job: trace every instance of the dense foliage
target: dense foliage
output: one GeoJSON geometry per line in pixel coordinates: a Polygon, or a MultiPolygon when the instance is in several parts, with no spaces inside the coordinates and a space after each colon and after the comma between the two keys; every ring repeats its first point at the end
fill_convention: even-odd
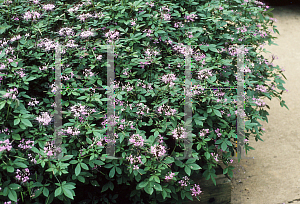
{"type": "Polygon", "coordinates": [[[6,1],[0,3],[0,97],[0,142],[0,201],[24,203],[80,203],[84,200],[88,203],[152,203],[173,202],[180,203],[201,196],[201,185],[189,178],[195,174],[214,180],[218,163],[223,163],[226,167],[222,173],[232,176],[231,158],[235,151],[236,131],[236,100],[237,46],[245,45],[245,106],[246,150],[253,149],[247,141],[253,133],[257,142],[264,130],[258,120],[267,120],[268,113],[263,107],[270,108],[261,99],[279,97],[281,106],[286,106],[281,97],[284,90],[283,71],[269,62],[260,53],[266,41],[272,44],[272,31],[278,33],[271,11],[259,1],[247,0],[224,0],[158,1],[154,2],[122,0],[116,1],[87,1],[83,2],[64,0],[54,1],[24,0],[6,1]],[[59,44],[63,47],[61,58],[62,65],[61,74],[62,119],[63,129],[61,150],[64,154],[61,159],[54,159],[55,147],[53,143],[55,103],[55,49],[59,44]],[[105,136],[107,129],[107,100],[108,90],[102,90],[97,87],[107,88],[107,48],[101,45],[114,45],[115,93],[115,139],[111,141],[105,136]],[[184,156],[184,141],[188,137],[184,128],[185,83],[185,57],[191,55],[192,101],[192,151],[190,157],[181,160],[175,158],[184,156]],[[115,158],[107,156],[105,148],[113,141],[115,149],[115,158]],[[191,50],[187,50],[185,45],[191,45],[191,50]],[[217,154],[217,150],[222,151],[222,155],[217,154]]]}

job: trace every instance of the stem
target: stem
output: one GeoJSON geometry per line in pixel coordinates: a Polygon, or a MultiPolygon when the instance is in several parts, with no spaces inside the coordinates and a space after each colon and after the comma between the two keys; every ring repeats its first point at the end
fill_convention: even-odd
{"type": "Polygon", "coordinates": [[[58,179],[54,173],[52,166],[53,165],[49,162],[51,161],[48,161],[48,165],[49,163],[52,169],[53,174],[60,184],[61,187],[61,183],[58,179]]]}

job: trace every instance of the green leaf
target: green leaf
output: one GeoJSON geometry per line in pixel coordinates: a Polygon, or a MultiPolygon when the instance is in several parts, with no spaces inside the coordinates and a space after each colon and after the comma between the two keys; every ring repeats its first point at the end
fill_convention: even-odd
{"type": "Polygon", "coordinates": [[[21,122],[26,126],[31,127],[33,127],[32,123],[27,119],[21,118],[21,122]]]}
{"type": "Polygon", "coordinates": [[[227,146],[226,142],[223,142],[221,146],[221,148],[224,152],[225,150],[226,152],[227,146]]]}
{"type": "Polygon", "coordinates": [[[214,112],[217,116],[222,117],[221,112],[219,110],[215,109],[213,109],[214,112]]]}
{"type": "Polygon", "coordinates": [[[34,196],[35,194],[34,198],[38,198],[36,197],[40,196],[43,191],[44,187],[39,188],[36,192],[35,190],[34,196]]]}
{"type": "Polygon", "coordinates": [[[174,158],[172,157],[166,157],[164,161],[166,164],[169,164],[174,162],[174,158]]]}
{"type": "Polygon", "coordinates": [[[21,162],[15,162],[14,164],[18,166],[19,167],[23,168],[27,168],[28,166],[25,164],[21,162]]]}
{"type": "Polygon", "coordinates": [[[12,62],[10,63],[13,67],[17,67],[17,63],[16,62],[12,62]]]}
{"type": "Polygon", "coordinates": [[[21,140],[21,138],[19,134],[12,134],[12,138],[15,140],[21,140]]]}
{"type": "Polygon", "coordinates": [[[97,165],[101,165],[101,166],[105,164],[105,163],[99,160],[93,160],[93,163],[97,165]]]}
{"type": "Polygon", "coordinates": [[[188,176],[192,175],[191,174],[191,169],[187,166],[186,165],[184,169],[188,176]]]}
{"type": "Polygon", "coordinates": [[[207,113],[211,113],[212,112],[212,108],[209,107],[207,110],[207,113]]]}
{"type": "Polygon", "coordinates": [[[228,172],[228,168],[224,168],[223,170],[223,174],[226,174],[228,172]]]}
{"type": "Polygon", "coordinates": [[[192,164],[196,162],[196,159],[194,158],[190,159],[189,158],[186,162],[186,164],[192,164]]]}
{"type": "Polygon", "coordinates": [[[86,141],[88,144],[92,144],[92,140],[91,139],[87,137],[86,140],[86,141]]]}
{"type": "Polygon", "coordinates": [[[210,156],[209,152],[205,152],[204,155],[206,158],[207,159],[209,159],[211,155],[210,156]]]}
{"type": "Polygon", "coordinates": [[[72,194],[71,190],[67,189],[63,187],[63,189],[62,187],[64,195],[73,200],[74,199],[72,194]]]}
{"type": "Polygon", "coordinates": [[[63,185],[64,188],[67,189],[72,190],[70,189],[74,189],[77,187],[74,186],[75,184],[71,182],[68,183],[63,185]]]}
{"type": "Polygon", "coordinates": [[[189,167],[193,170],[203,169],[199,166],[200,165],[193,163],[195,164],[189,164],[189,167]]]}
{"type": "Polygon", "coordinates": [[[88,166],[84,163],[80,163],[82,168],[86,170],[89,170],[88,166]]]}
{"type": "Polygon", "coordinates": [[[215,179],[216,175],[213,173],[211,173],[211,178],[215,186],[216,186],[216,182],[215,179]]]}
{"type": "Polygon", "coordinates": [[[114,167],[110,170],[109,175],[110,176],[108,177],[113,178],[115,174],[115,167],[114,167]]]}
{"type": "Polygon", "coordinates": [[[258,12],[258,16],[260,20],[260,21],[264,21],[264,18],[260,12],[258,12]]]}
{"type": "Polygon", "coordinates": [[[78,180],[83,183],[85,183],[85,178],[82,176],[78,176],[78,180]]]}
{"type": "Polygon", "coordinates": [[[49,191],[45,186],[43,189],[43,195],[46,197],[50,196],[49,195],[49,191]]]}
{"type": "Polygon", "coordinates": [[[22,187],[18,184],[13,183],[8,186],[8,187],[13,190],[17,190],[22,187]]]}
{"type": "Polygon", "coordinates": [[[167,192],[163,189],[162,194],[164,200],[167,196],[167,192]]]}
{"type": "Polygon", "coordinates": [[[75,175],[78,176],[80,174],[81,170],[80,164],[78,163],[75,169],[75,175]]]}
{"type": "Polygon", "coordinates": [[[160,183],[160,181],[159,177],[154,175],[153,177],[155,182],[160,183]]]}
{"type": "Polygon", "coordinates": [[[14,124],[15,126],[19,124],[20,123],[20,119],[18,118],[14,120],[14,124]]]}
{"type": "Polygon", "coordinates": [[[148,186],[146,185],[150,182],[148,181],[144,181],[140,183],[139,182],[138,187],[143,188],[146,186],[148,186]]]}
{"type": "Polygon", "coordinates": [[[155,183],[154,185],[154,189],[157,191],[162,191],[162,188],[160,184],[159,183],[155,183]]]}
{"type": "Polygon", "coordinates": [[[152,186],[151,188],[148,184],[144,189],[146,193],[149,193],[147,194],[152,195],[153,191],[154,191],[152,186]]]}
{"type": "Polygon", "coordinates": [[[189,200],[193,201],[193,198],[190,192],[186,192],[185,195],[189,200]]]}
{"type": "Polygon", "coordinates": [[[2,25],[0,25],[0,34],[3,34],[4,33],[6,29],[8,29],[12,27],[11,25],[7,25],[7,23],[6,23],[2,25]]]}
{"type": "Polygon", "coordinates": [[[46,198],[45,204],[49,204],[52,203],[52,202],[54,198],[54,194],[53,191],[47,199],[46,198]]]}
{"type": "Polygon", "coordinates": [[[5,99],[4,101],[0,102],[0,110],[3,109],[4,105],[5,107],[6,101],[5,99]]]}
{"type": "Polygon", "coordinates": [[[62,194],[62,190],[61,187],[58,187],[55,191],[55,197],[56,197],[62,194]]]}
{"type": "Polygon", "coordinates": [[[7,166],[7,172],[13,173],[14,171],[14,167],[10,166],[7,166]]]}
{"type": "Polygon", "coordinates": [[[7,50],[5,49],[1,52],[0,57],[0,59],[4,57],[6,53],[5,51],[7,50]]]}
{"type": "Polygon", "coordinates": [[[59,160],[61,161],[66,161],[72,158],[74,156],[72,155],[66,155],[59,160]]]}
{"type": "Polygon", "coordinates": [[[184,199],[185,197],[185,191],[181,191],[181,198],[184,199]]]}
{"type": "Polygon", "coordinates": [[[8,191],[8,195],[9,199],[15,202],[17,202],[17,193],[13,190],[9,189],[8,191]]]}
{"type": "Polygon", "coordinates": [[[116,170],[118,174],[122,174],[122,172],[121,168],[117,167],[116,166],[116,170]]]}

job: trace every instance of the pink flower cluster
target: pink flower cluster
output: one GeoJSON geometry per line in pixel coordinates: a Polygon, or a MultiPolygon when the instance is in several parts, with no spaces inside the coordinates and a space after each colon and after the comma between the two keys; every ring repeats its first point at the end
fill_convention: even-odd
{"type": "Polygon", "coordinates": [[[191,22],[196,21],[193,19],[198,19],[197,14],[192,14],[188,15],[185,15],[185,19],[187,19],[187,22],[193,21],[191,22]]]}
{"type": "Polygon", "coordinates": [[[67,28],[61,28],[58,33],[59,33],[60,36],[74,36],[75,34],[72,28],[65,27],[67,28]]]}
{"type": "Polygon", "coordinates": [[[252,98],[252,99],[256,105],[259,105],[257,106],[262,107],[266,105],[266,104],[263,100],[263,99],[252,98]]]}
{"type": "Polygon", "coordinates": [[[28,154],[28,158],[31,159],[29,160],[35,164],[37,163],[36,159],[31,155],[33,154],[28,154]]]}
{"type": "Polygon", "coordinates": [[[77,104],[77,105],[72,106],[71,109],[71,113],[72,111],[75,117],[83,116],[88,117],[91,113],[92,112],[96,112],[96,110],[94,109],[87,109],[86,105],[77,104]]]}
{"type": "Polygon", "coordinates": [[[69,40],[66,45],[66,47],[72,48],[77,47],[78,47],[78,44],[75,44],[75,40],[69,40]]]}
{"type": "Polygon", "coordinates": [[[20,145],[19,143],[18,147],[25,150],[27,149],[31,149],[32,147],[33,145],[34,147],[34,141],[31,141],[29,140],[25,142],[24,138],[20,141],[20,145]]]}
{"type": "Polygon", "coordinates": [[[59,147],[53,147],[55,146],[55,142],[54,140],[50,142],[46,142],[46,143],[44,147],[44,153],[48,156],[55,156],[57,152],[61,152],[61,148],[59,147]]]}
{"type": "Polygon", "coordinates": [[[130,164],[133,164],[133,170],[138,170],[139,168],[138,164],[139,166],[139,164],[143,164],[141,158],[141,156],[136,157],[134,158],[131,154],[130,156],[125,158],[129,161],[130,161],[130,164]]]}
{"type": "Polygon", "coordinates": [[[171,116],[172,114],[172,116],[176,114],[176,109],[171,109],[170,106],[168,106],[164,104],[161,106],[159,106],[157,112],[158,110],[158,113],[162,114],[162,110],[163,110],[166,116],[171,116]]]}
{"type": "Polygon", "coordinates": [[[16,170],[16,174],[15,178],[19,181],[21,181],[21,184],[25,183],[30,180],[29,179],[30,173],[28,167],[27,169],[26,167],[25,172],[18,169],[16,170]]]}
{"type": "Polygon", "coordinates": [[[35,119],[38,120],[39,123],[43,125],[47,125],[51,122],[52,118],[50,116],[48,112],[42,112],[42,115],[39,116],[35,119]]]}
{"type": "Polygon", "coordinates": [[[172,81],[175,81],[177,79],[175,75],[176,74],[166,74],[168,75],[163,75],[161,80],[167,84],[170,83],[170,85],[168,86],[172,87],[176,84],[172,81]]]}
{"type": "Polygon", "coordinates": [[[95,35],[95,33],[89,30],[87,31],[85,31],[81,32],[80,36],[82,36],[80,37],[84,39],[90,37],[91,37],[95,35]]]}
{"type": "Polygon", "coordinates": [[[220,129],[218,128],[214,131],[216,132],[218,137],[221,137],[222,133],[220,133],[220,129]]]}
{"type": "Polygon", "coordinates": [[[186,47],[183,43],[180,43],[172,45],[172,48],[176,51],[185,56],[192,55],[193,53],[193,49],[192,47],[188,49],[186,49],[186,47]]]}
{"type": "MultiPolygon", "coordinates": [[[[43,38],[45,39],[41,39],[39,43],[38,42],[37,47],[44,48],[45,48],[46,51],[50,51],[51,49],[55,49],[59,44],[59,42],[54,43],[56,42],[54,41],[53,41],[47,38],[43,38]]],[[[61,52],[64,53],[64,51],[61,52]]]]}
{"type": "Polygon", "coordinates": [[[168,182],[170,180],[172,180],[175,174],[176,173],[171,173],[173,172],[169,173],[171,172],[168,173],[170,174],[165,176],[165,180],[168,182]]]}
{"type": "Polygon", "coordinates": [[[169,12],[170,12],[170,8],[169,10],[168,6],[162,6],[159,10],[162,17],[162,19],[164,19],[166,21],[170,21],[171,20],[171,16],[169,12]]]}
{"type": "Polygon", "coordinates": [[[77,128],[69,127],[66,129],[62,129],[61,131],[74,136],[77,135],[81,134],[80,133],[79,129],[77,128]]]}
{"type": "Polygon", "coordinates": [[[0,152],[2,152],[6,150],[9,151],[12,149],[12,145],[10,144],[13,143],[8,140],[10,139],[7,139],[3,141],[0,141],[1,146],[0,147],[0,152]]]}
{"type": "Polygon", "coordinates": [[[25,69],[26,68],[20,68],[20,71],[15,71],[16,73],[17,74],[22,78],[27,75],[24,73],[25,69]]]}
{"type": "MultiPolygon", "coordinates": [[[[126,122],[125,121],[123,118],[121,121],[121,123],[126,124],[125,126],[127,126],[131,125],[130,127],[131,129],[135,129],[132,124],[134,123],[132,121],[126,122]]],[[[104,129],[106,126],[107,123],[108,125],[108,120],[106,119],[107,117],[107,113],[104,118],[106,118],[104,119],[106,120],[101,123],[103,126],[104,129]]],[[[117,125],[115,124],[119,123],[119,117],[117,116],[115,116],[115,119],[117,119],[117,121],[115,120],[114,124],[112,121],[111,124],[113,125],[117,125]]],[[[124,129],[124,125],[120,125],[121,126],[117,127],[123,130],[124,129]]],[[[119,99],[116,99],[116,103],[117,101],[119,99]]],[[[132,105],[131,103],[130,105],[132,105]]],[[[112,120],[111,118],[110,120],[112,120]]]]}
{"type": "Polygon", "coordinates": [[[177,139],[182,139],[187,138],[187,131],[186,133],[183,127],[180,128],[174,129],[172,132],[174,138],[177,139]]]}
{"type": "Polygon", "coordinates": [[[18,35],[13,37],[12,37],[10,41],[11,42],[13,42],[22,38],[20,37],[22,36],[18,35]]]}
{"type": "Polygon", "coordinates": [[[18,93],[18,89],[17,88],[6,90],[9,92],[3,95],[4,98],[10,98],[11,96],[12,99],[16,99],[17,97],[16,96],[18,93]]]}
{"type": "Polygon", "coordinates": [[[50,11],[54,9],[55,7],[55,5],[51,4],[45,4],[47,5],[43,5],[43,9],[47,11],[50,11]]]}
{"type": "Polygon", "coordinates": [[[218,158],[219,155],[214,153],[211,153],[212,157],[218,162],[219,161],[218,158]]]}
{"type": "Polygon", "coordinates": [[[184,185],[186,188],[189,183],[190,185],[189,178],[186,176],[181,178],[183,179],[181,180],[177,183],[181,184],[182,188],[184,185]]]}
{"type": "Polygon", "coordinates": [[[189,190],[193,191],[192,192],[192,196],[196,196],[195,197],[199,195],[200,195],[201,191],[202,192],[199,185],[194,184],[193,188],[189,190]]]}
{"type": "Polygon", "coordinates": [[[203,80],[203,79],[207,79],[212,76],[212,74],[211,70],[208,70],[205,69],[198,71],[198,79],[203,80]]]}
{"type": "Polygon", "coordinates": [[[107,38],[108,43],[110,43],[114,41],[118,40],[119,34],[120,33],[116,30],[111,31],[113,30],[111,30],[109,31],[105,34],[106,39],[107,37],[108,39],[107,38]]]}
{"type": "Polygon", "coordinates": [[[153,33],[153,30],[149,29],[146,29],[143,31],[144,33],[147,32],[146,36],[151,36],[151,33],[153,33]]]}
{"type": "MultiPolygon", "coordinates": [[[[153,90],[153,88],[151,84],[149,83],[146,85],[145,83],[138,81],[137,84],[137,86],[140,86],[142,83],[142,88],[146,89],[147,87],[149,90],[153,90]]],[[[149,92],[148,89],[147,92],[149,92]]]]}
{"type": "Polygon", "coordinates": [[[143,137],[138,134],[134,134],[130,137],[129,142],[131,143],[135,146],[138,147],[142,147],[144,145],[144,141],[143,137]]]}
{"type": "Polygon", "coordinates": [[[150,2],[146,2],[146,5],[149,5],[151,8],[155,5],[154,4],[153,2],[148,3],[150,2]]]}
{"type": "Polygon", "coordinates": [[[174,26],[175,28],[184,27],[184,23],[183,25],[182,22],[178,22],[174,23],[174,26]]]}
{"type": "Polygon", "coordinates": [[[262,85],[257,85],[256,88],[257,86],[256,90],[266,93],[264,92],[267,92],[267,88],[266,88],[262,85]]]}
{"type": "MultiPolygon", "coordinates": [[[[0,130],[0,133],[5,133],[5,131],[7,135],[11,134],[8,132],[10,130],[7,128],[4,129],[0,130]]],[[[12,132],[13,132],[13,131],[12,130],[12,132]]]]}
{"type": "Polygon", "coordinates": [[[35,20],[40,18],[41,16],[41,14],[35,11],[29,11],[25,12],[25,13],[23,18],[28,21],[29,20],[31,19],[35,21],[35,20]]]}
{"type": "Polygon", "coordinates": [[[38,104],[40,102],[35,99],[37,98],[31,98],[31,101],[27,104],[30,106],[34,106],[38,104]]]}
{"type": "Polygon", "coordinates": [[[205,135],[209,133],[209,129],[202,129],[200,133],[199,132],[200,137],[204,137],[205,135]]]}
{"type": "Polygon", "coordinates": [[[148,106],[142,103],[140,103],[136,105],[138,106],[137,110],[138,109],[136,113],[139,115],[145,115],[144,111],[145,111],[146,109],[148,114],[150,109],[147,107],[148,106]]]}
{"type": "Polygon", "coordinates": [[[166,147],[162,145],[158,144],[154,144],[156,145],[151,146],[151,154],[152,154],[156,157],[161,157],[165,156],[166,152],[166,147]]]}

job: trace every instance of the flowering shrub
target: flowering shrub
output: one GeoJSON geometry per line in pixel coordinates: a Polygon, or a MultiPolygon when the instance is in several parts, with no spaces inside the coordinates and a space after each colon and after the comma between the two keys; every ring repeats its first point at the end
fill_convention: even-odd
{"type": "Polygon", "coordinates": [[[103,203],[179,203],[196,198],[201,199],[201,184],[190,179],[191,175],[197,173],[215,183],[215,169],[221,161],[226,167],[223,172],[232,178],[231,156],[235,153],[237,102],[236,86],[237,52],[235,45],[244,45],[245,103],[246,151],[253,149],[247,142],[252,132],[257,142],[264,131],[257,119],[267,120],[268,112],[262,108],[269,106],[262,101],[262,97],[279,97],[281,106],[287,107],[280,96],[284,90],[283,71],[258,54],[267,40],[271,44],[272,32],[278,32],[271,11],[261,2],[252,0],[184,1],[132,1],[128,0],[104,1],[75,1],[63,0],[52,2],[37,0],[2,1],[0,23],[0,127],[0,200],[6,203],[16,202],[29,203],[80,203],[96,201],[103,203]],[[63,127],[59,133],[62,138],[62,146],[55,146],[53,124],[56,104],[54,98],[58,90],[61,90],[62,120],[63,127]],[[107,84],[107,49],[100,45],[114,45],[115,84],[107,84]],[[62,90],[55,86],[55,49],[62,44],[61,61],[61,72],[62,90]],[[185,128],[184,114],[185,96],[192,96],[192,130],[191,134],[185,128]],[[115,105],[114,132],[114,140],[106,136],[108,122],[112,120],[107,114],[107,104],[115,105]],[[192,58],[191,72],[192,82],[192,91],[185,91],[185,59],[188,55],[192,58]],[[176,159],[184,156],[185,141],[192,134],[192,150],[187,159],[176,159]],[[112,100],[105,95],[109,92],[99,88],[113,86],[116,98],[112,100]],[[114,144],[116,158],[109,156],[105,151],[110,144],[114,144]],[[62,158],[52,158],[62,151],[62,158]],[[217,155],[217,150],[222,150],[222,155],[217,155]],[[185,45],[193,45],[187,50],[185,45]],[[274,27],[267,31],[269,25],[274,27]]]}

